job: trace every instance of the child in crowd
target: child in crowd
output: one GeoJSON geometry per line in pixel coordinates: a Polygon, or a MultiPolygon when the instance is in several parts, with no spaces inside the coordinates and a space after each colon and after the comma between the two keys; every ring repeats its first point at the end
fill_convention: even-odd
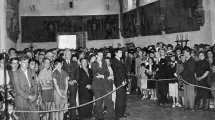
{"type": "Polygon", "coordinates": [[[148,78],[146,74],[146,66],[143,62],[140,67],[139,74],[138,74],[140,85],[141,92],[143,96],[142,100],[143,99],[144,99],[148,97],[147,92],[147,80],[148,78]]]}
{"type": "MultiPolygon", "coordinates": [[[[153,57],[149,57],[148,60],[148,65],[146,66],[146,70],[148,78],[149,79],[154,79],[155,73],[157,72],[155,72],[157,67],[156,66],[154,63],[154,58],[153,57]]],[[[147,83],[147,87],[151,92],[151,96],[150,100],[157,100],[156,89],[155,91],[156,87],[156,82],[152,80],[149,80],[147,83]]]]}
{"type": "MultiPolygon", "coordinates": [[[[184,68],[183,63],[184,65],[185,59],[185,57],[182,53],[180,56],[179,54],[179,59],[176,66],[176,75],[174,76],[178,77],[178,79],[182,78],[181,77],[180,75],[184,68]]],[[[180,99],[181,97],[181,103],[184,107],[184,93],[183,82],[180,80],[179,80],[178,85],[178,95],[180,99]]]]}
{"type": "MultiPolygon", "coordinates": [[[[54,70],[52,75],[54,83],[55,88],[54,95],[54,102],[56,106],[57,111],[59,109],[63,109],[67,107],[66,105],[68,104],[67,99],[68,82],[69,78],[67,74],[63,69],[62,71],[63,61],[62,59],[57,59],[54,61],[55,69],[56,70],[54,70]]],[[[61,112],[56,112],[56,120],[63,120],[64,115],[64,111],[59,111],[61,112]]]]}

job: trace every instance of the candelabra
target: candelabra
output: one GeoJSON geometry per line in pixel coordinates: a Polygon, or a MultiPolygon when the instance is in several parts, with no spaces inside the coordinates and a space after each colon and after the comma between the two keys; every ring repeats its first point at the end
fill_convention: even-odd
{"type": "Polygon", "coordinates": [[[187,43],[191,40],[188,40],[188,34],[185,35],[185,38],[183,34],[179,34],[181,35],[177,34],[176,39],[176,41],[175,41],[177,44],[178,47],[180,45],[182,48],[187,46],[187,43]],[[184,45],[184,43],[185,43],[185,44],[184,45]]]}

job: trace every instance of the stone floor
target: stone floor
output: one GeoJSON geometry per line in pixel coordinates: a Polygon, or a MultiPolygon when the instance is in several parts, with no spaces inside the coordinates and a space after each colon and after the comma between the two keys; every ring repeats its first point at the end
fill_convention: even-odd
{"type": "Polygon", "coordinates": [[[148,100],[141,100],[141,97],[133,95],[134,96],[128,96],[127,111],[130,114],[128,118],[121,120],[215,120],[215,112],[213,111],[190,111],[184,110],[180,108],[172,108],[171,105],[170,105],[163,107],[157,105],[156,102],[148,100]]]}

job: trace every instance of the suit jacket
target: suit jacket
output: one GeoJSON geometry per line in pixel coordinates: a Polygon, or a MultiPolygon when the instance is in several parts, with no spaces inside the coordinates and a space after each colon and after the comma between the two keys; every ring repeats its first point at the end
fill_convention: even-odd
{"type": "Polygon", "coordinates": [[[20,69],[14,72],[14,87],[16,95],[15,98],[15,103],[17,108],[25,109],[34,110],[35,105],[34,107],[35,102],[30,103],[28,100],[27,100],[30,95],[38,95],[38,85],[36,79],[36,74],[34,74],[29,70],[28,69],[28,80],[27,78],[24,73],[23,70],[20,69]],[[30,87],[28,81],[29,78],[29,80],[31,85],[30,87]]]}
{"type": "Polygon", "coordinates": [[[131,65],[131,73],[135,74],[136,73],[135,70],[135,59],[133,57],[131,60],[132,64],[131,65]]]}
{"type": "Polygon", "coordinates": [[[109,87],[107,78],[108,78],[110,74],[108,68],[108,67],[105,61],[102,61],[102,66],[100,67],[98,62],[96,61],[95,61],[91,64],[91,68],[93,73],[93,77],[92,88],[93,90],[97,90],[110,89],[109,87]],[[99,74],[102,75],[104,75],[104,80],[103,78],[99,78],[95,77],[99,74]]]}
{"type": "Polygon", "coordinates": [[[126,73],[131,73],[131,71],[132,59],[130,57],[126,57],[128,58],[125,58],[125,65],[126,73]]]}
{"type": "Polygon", "coordinates": [[[66,71],[69,76],[70,80],[76,80],[76,82],[79,78],[79,67],[78,63],[72,60],[70,60],[70,64],[67,63],[65,59],[62,67],[62,69],[66,71]]]}
{"type": "Polygon", "coordinates": [[[90,69],[88,69],[89,75],[89,77],[86,72],[83,68],[79,68],[79,81],[78,79],[79,86],[78,86],[80,89],[79,90],[83,89],[82,88],[86,88],[87,85],[92,85],[92,77],[93,79],[92,70],[90,69]]]}
{"type": "Polygon", "coordinates": [[[78,82],[79,86],[78,84],[79,92],[79,98],[82,99],[87,99],[93,96],[91,95],[93,94],[89,94],[91,93],[90,91],[92,90],[87,89],[86,86],[88,85],[92,85],[92,76],[93,78],[92,74],[92,70],[90,69],[88,69],[89,77],[86,72],[83,68],[80,68],[79,71],[79,78],[78,82]]]}
{"type": "Polygon", "coordinates": [[[158,79],[166,79],[167,77],[167,69],[168,63],[167,58],[161,58],[158,64],[157,63],[158,71],[156,72],[156,76],[154,76],[158,79]]]}
{"type": "Polygon", "coordinates": [[[190,57],[184,64],[184,66],[183,64],[184,68],[181,74],[182,78],[183,79],[188,82],[192,84],[195,84],[196,82],[195,77],[194,73],[195,74],[196,67],[196,63],[194,58],[190,57]]]}
{"type": "Polygon", "coordinates": [[[112,62],[112,67],[114,75],[114,83],[116,87],[120,86],[121,85],[124,80],[125,82],[126,76],[126,72],[124,64],[119,60],[115,57],[112,62]]]}

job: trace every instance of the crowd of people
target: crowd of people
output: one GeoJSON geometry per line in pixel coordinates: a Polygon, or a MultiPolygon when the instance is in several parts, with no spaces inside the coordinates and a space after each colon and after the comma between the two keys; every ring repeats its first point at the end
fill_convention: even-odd
{"type": "MultiPolygon", "coordinates": [[[[44,110],[57,110],[84,104],[101,97],[120,87],[117,91],[110,95],[91,104],[75,109],[68,110],[43,114],[35,113],[17,113],[13,114],[21,120],[68,120],[82,120],[95,117],[96,120],[103,120],[104,118],[108,120],[116,120],[129,116],[126,112],[126,94],[134,94],[143,95],[142,100],[148,100],[157,101],[157,105],[164,106],[172,102],[172,107],[181,107],[190,110],[200,109],[205,110],[213,109],[215,102],[215,63],[214,58],[215,46],[202,44],[196,45],[192,48],[187,46],[183,47],[179,45],[175,47],[170,44],[167,45],[159,41],[156,45],[152,45],[143,48],[137,47],[132,43],[126,44],[125,48],[119,45],[117,48],[110,47],[106,47],[98,49],[94,48],[89,49],[85,48],[79,48],[75,50],[71,49],[60,49],[56,48],[48,50],[44,49],[39,49],[33,50],[29,48],[19,51],[13,48],[9,49],[7,54],[0,53],[0,72],[1,82],[0,80],[1,91],[4,91],[4,69],[6,69],[7,86],[9,91],[11,90],[14,97],[14,109],[19,110],[31,111],[44,110]],[[193,86],[198,85],[211,89],[206,89],[193,86]]],[[[3,101],[4,93],[0,96],[1,110],[3,101]]]]}

